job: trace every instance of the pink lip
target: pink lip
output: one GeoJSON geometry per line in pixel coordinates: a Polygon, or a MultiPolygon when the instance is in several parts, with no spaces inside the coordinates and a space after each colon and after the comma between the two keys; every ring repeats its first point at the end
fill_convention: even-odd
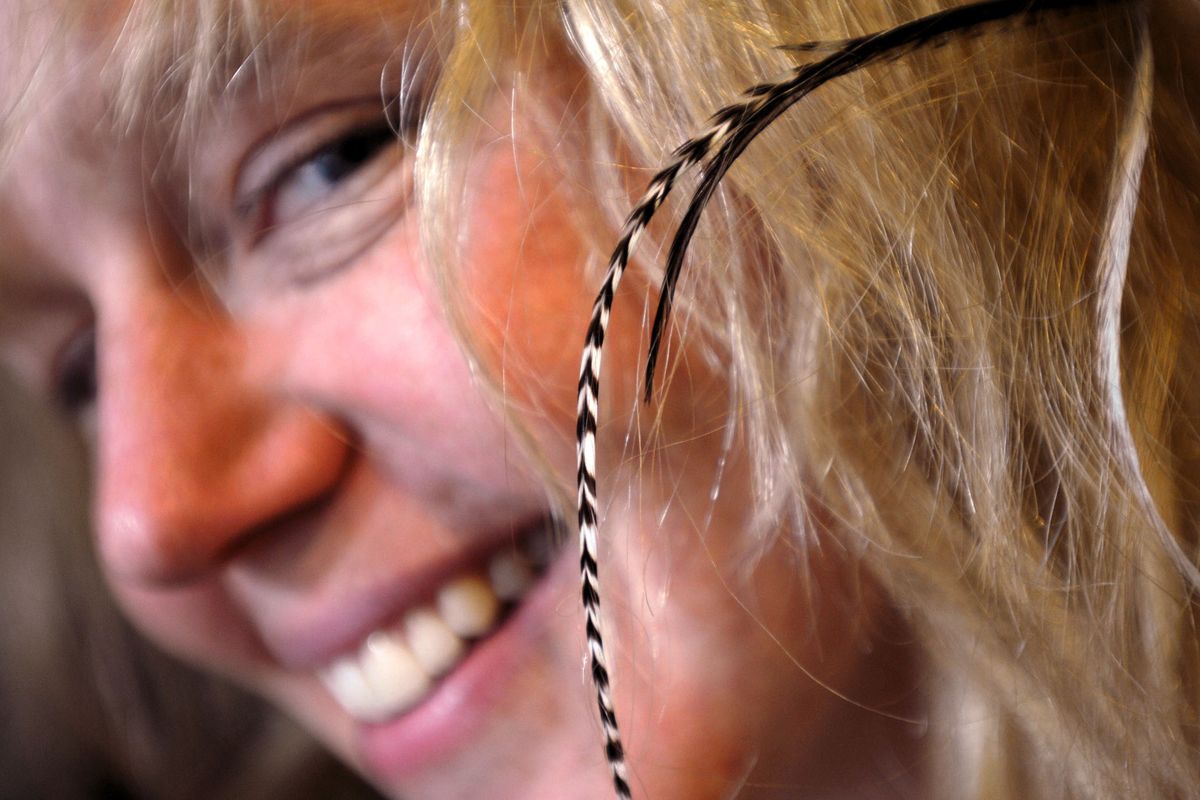
{"type": "Polygon", "coordinates": [[[367,587],[355,596],[336,603],[322,603],[320,608],[312,613],[298,614],[288,620],[274,619],[259,627],[259,635],[276,662],[290,671],[310,671],[328,664],[341,655],[357,648],[370,633],[388,625],[417,604],[428,600],[434,591],[466,566],[482,562],[491,554],[542,524],[545,518],[541,515],[476,538],[478,543],[469,550],[393,578],[384,584],[367,587]]]}
{"type": "Polygon", "coordinates": [[[497,631],[474,647],[466,658],[416,707],[394,720],[379,724],[359,724],[357,746],[366,768],[386,782],[403,781],[464,748],[488,718],[491,710],[506,693],[521,665],[535,649],[538,638],[544,635],[548,619],[564,598],[563,585],[570,585],[569,574],[575,562],[570,558],[559,558],[497,631]]]}

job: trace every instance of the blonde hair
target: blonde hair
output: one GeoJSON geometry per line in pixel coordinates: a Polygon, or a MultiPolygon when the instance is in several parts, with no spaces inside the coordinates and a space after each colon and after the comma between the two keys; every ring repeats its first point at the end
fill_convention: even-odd
{"type": "MultiPolygon", "coordinates": [[[[792,111],[746,153],[726,180],[683,288],[683,336],[702,343],[731,376],[730,425],[739,427],[752,452],[761,537],[784,527],[805,536],[813,498],[833,514],[835,532],[908,615],[944,680],[930,690],[934,729],[943,738],[941,791],[953,797],[1166,797],[1190,795],[1200,783],[1197,743],[1196,528],[1196,395],[1187,367],[1196,363],[1196,276],[1184,266],[1195,254],[1197,130],[1168,38],[1172,23],[1130,4],[999,29],[854,75],[792,111]]],[[[935,4],[747,3],[601,3],[565,2],[566,33],[587,73],[592,174],[572,183],[621,199],[620,153],[653,168],[741,89],[792,65],[777,44],[869,33],[936,10],[935,4]]],[[[484,26],[464,28],[471,47],[484,26]]],[[[508,40],[530,41],[529,28],[508,40]]]]}
{"type": "MultiPolygon", "coordinates": [[[[1197,236],[1200,133],[1188,104],[1189,80],[1171,35],[1184,8],[1130,3],[995,28],[859,72],[823,90],[776,123],[739,160],[707,214],[680,292],[677,332],[729,375],[729,424],[751,452],[757,519],[747,546],[759,553],[780,529],[806,540],[819,504],[835,535],[906,614],[941,679],[928,682],[939,792],[951,797],[1184,797],[1200,786],[1197,727],[1200,645],[1196,630],[1197,550],[1200,386],[1188,371],[1197,361],[1197,236]]],[[[432,11],[444,62],[418,147],[418,172],[427,243],[435,264],[451,265],[464,178],[456,154],[477,124],[468,102],[499,89],[536,97],[536,68],[560,52],[573,53],[586,86],[554,144],[584,158],[563,159],[567,190],[607,205],[608,217],[587,220],[595,242],[610,241],[629,201],[630,162],[650,171],[743,88],[795,65],[780,43],[844,37],[886,28],[941,7],[925,0],[896,3],[565,0],[557,4],[448,3],[432,11]]],[[[197,66],[172,73],[213,77],[204,47],[179,47],[179,33],[154,14],[145,39],[176,38],[144,53],[189,54],[197,66]]],[[[215,3],[196,29],[203,43],[255,16],[234,3],[215,3]]],[[[648,283],[660,277],[650,257],[636,266],[648,283]]]]}

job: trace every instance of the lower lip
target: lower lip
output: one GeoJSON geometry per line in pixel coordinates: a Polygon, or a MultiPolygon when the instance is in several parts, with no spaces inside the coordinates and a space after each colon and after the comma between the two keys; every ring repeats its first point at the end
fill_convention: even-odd
{"type": "Polygon", "coordinates": [[[506,693],[522,661],[535,651],[536,641],[545,633],[550,616],[562,602],[564,572],[574,564],[574,559],[559,557],[513,612],[494,633],[474,646],[466,657],[418,706],[393,720],[377,724],[360,724],[358,730],[358,749],[367,771],[386,782],[400,781],[418,774],[464,748],[488,718],[491,710],[506,693]]]}

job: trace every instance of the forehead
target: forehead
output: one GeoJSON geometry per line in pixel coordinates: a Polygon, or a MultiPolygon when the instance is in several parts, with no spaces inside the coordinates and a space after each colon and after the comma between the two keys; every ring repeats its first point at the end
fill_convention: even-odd
{"type": "Polygon", "coordinates": [[[80,241],[97,250],[105,237],[122,233],[113,220],[145,220],[147,192],[177,227],[200,219],[192,197],[216,198],[244,147],[282,126],[295,106],[315,104],[353,88],[364,96],[394,90],[412,52],[428,52],[432,37],[414,38],[433,29],[427,4],[365,0],[313,0],[257,3],[252,0],[0,0],[0,304],[6,309],[16,301],[13,284],[78,283],[81,275],[100,275],[93,258],[77,259],[80,241]],[[69,231],[60,229],[64,218],[72,221],[69,231]]]}
{"type": "Polygon", "coordinates": [[[191,0],[182,3],[159,0],[7,0],[0,4],[0,159],[9,154],[32,120],[57,110],[63,118],[54,122],[59,135],[77,127],[94,136],[102,126],[118,133],[145,135],[147,127],[173,140],[185,141],[201,116],[222,101],[250,96],[260,103],[288,100],[275,94],[291,86],[340,79],[346,70],[369,60],[377,71],[383,62],[405,70],[415,32],[428,30],[428,3],[369,0],[191,0]]]}

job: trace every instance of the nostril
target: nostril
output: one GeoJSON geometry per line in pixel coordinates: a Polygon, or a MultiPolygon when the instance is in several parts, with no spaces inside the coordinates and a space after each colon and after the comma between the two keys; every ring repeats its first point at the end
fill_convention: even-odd
{"type": "Polygon", "coordinates": [[[342,479],[353,449],[335,424],[303,407],[278,407],[262,419],[262,424],[242,431],[237,441],[226,441],[219,429],[210,435],[203,460],[190,450],[172,456],[161,448],[132,458],[110,460],[102,472],[96,514],[100,554],[111,576],[147,586],[172,586],[193,581],[221,567],[260,531],[322,502],[342,479]]]}
{"type": "MultiPolygon", "coordinates": [[[[189,583],[221,567],[256,530],[326,494],[341,478],[349,444],[341,426],[287,394],[270,378],[246,368],[255,355],[271,347],[232,319],[200,309],[192,296],[155,284],[137,293],[100,327],[96,519],[100,553],[111,575],[150,586],[189,583]]],[[[77,363],[85,374],[86,358],[77,363]]]]}

